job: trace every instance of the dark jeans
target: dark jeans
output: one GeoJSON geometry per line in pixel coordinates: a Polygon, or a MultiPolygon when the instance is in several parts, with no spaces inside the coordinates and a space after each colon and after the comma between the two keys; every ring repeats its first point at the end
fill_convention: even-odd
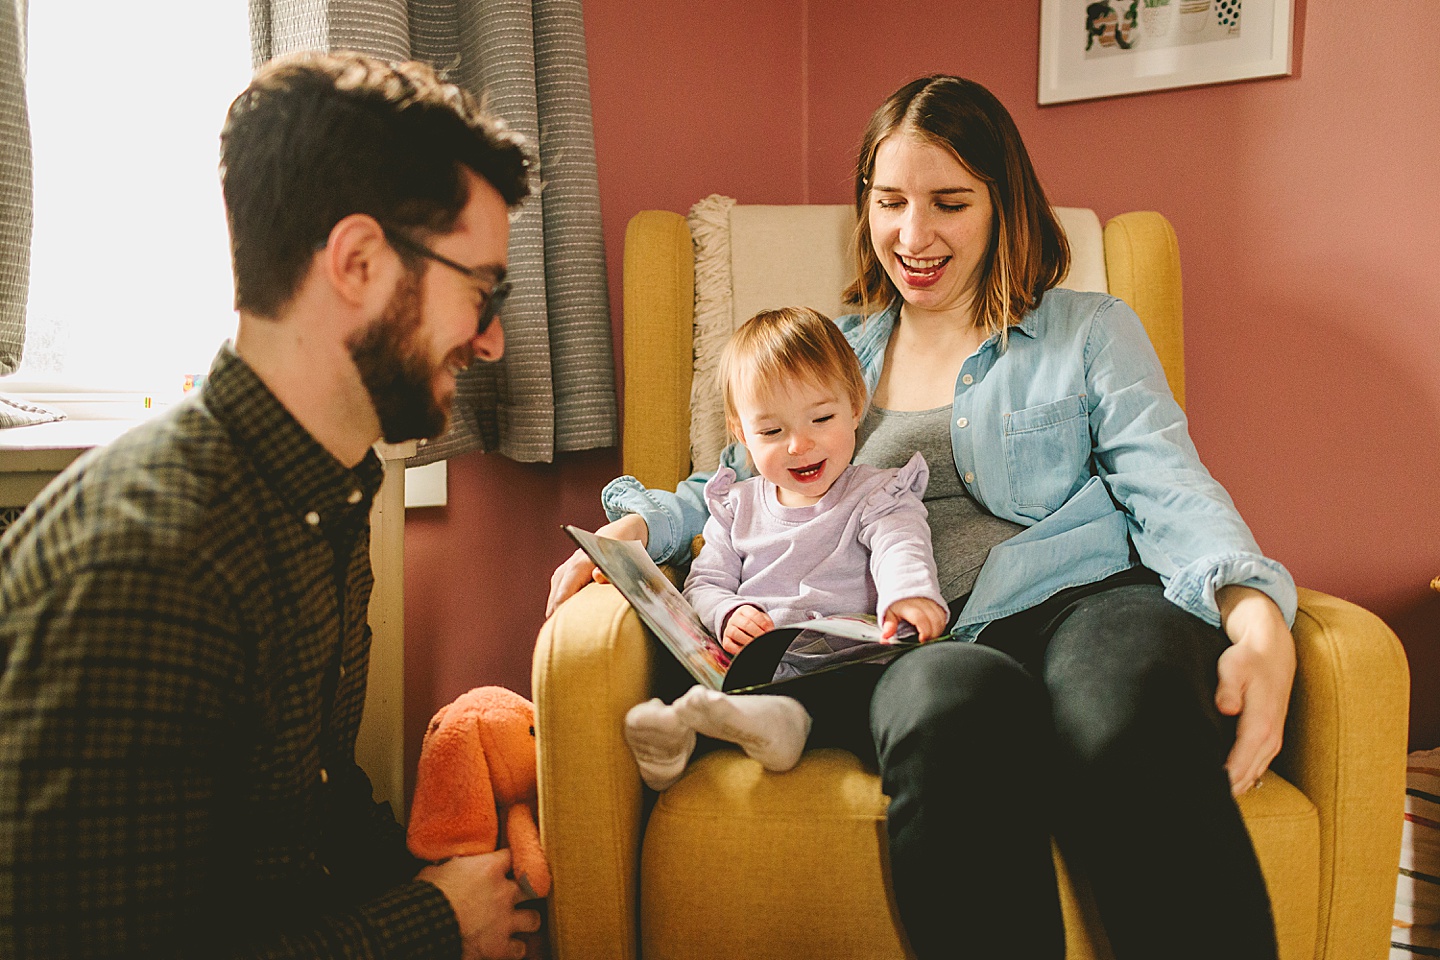
{"type": "Polygon", "coordinates": [[[1064,937],[1050,843],[1053,832],[1070,862],[1087,875],[1118,960],[1157,957],[1274,960],[1277,951],[1269,903],[1261,873],[1222,766],[1234,734],[1234,721],[1215,710],[1216,662],[1229,643],[1223,634],[1164,599],[1157,577],[1142,568],[1062,592],[1033,609],[990,624],[975,644],[941,643],[912,652],[887,667],[813,677],[834,680],[794,691],[816,719],[811,745],[842,745],[876,758],[886,795],[892,881],[901,918],[918,958],[1063,958],[1064,937]],[[868,731],[855,720],[867,695],[870,703],[868,731]]]}

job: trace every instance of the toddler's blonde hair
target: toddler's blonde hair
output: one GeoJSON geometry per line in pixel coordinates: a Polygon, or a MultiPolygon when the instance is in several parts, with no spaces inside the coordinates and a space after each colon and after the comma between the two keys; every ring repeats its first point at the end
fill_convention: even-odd
{"type": "Polygon", "coordinates": [[[798,379],[819,387],[833,386],[858,415],[865,409],[867,391],[858,358],[838,327],[828,317],[808,307],[789,307],[762,311],[741,325],[723,348],[717,371],[723,398],[727,426],[734,438],[743,440],[737,409],[737,398],[763,395],[778,386],[798,379]]]}

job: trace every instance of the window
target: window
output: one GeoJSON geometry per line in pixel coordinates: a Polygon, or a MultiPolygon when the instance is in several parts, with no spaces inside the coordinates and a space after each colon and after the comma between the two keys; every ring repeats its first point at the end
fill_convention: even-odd
{"type": "Polygon", "coordinates": [[[0,389],[50,397],[56,392],[120,391],[154,396],[159,403],[179,398],[185,374],[206,372],[219,344],[234,333],[233,288],[218,172],[218,137],[229,102],[247,85],[251,70],[246,0],[198,4],[193,0],[143,0],[126,4],[38,2],[29,6],[27,86],[34,144],[35,218],[26,349],[20,371],[0,382],[0,389]]]}

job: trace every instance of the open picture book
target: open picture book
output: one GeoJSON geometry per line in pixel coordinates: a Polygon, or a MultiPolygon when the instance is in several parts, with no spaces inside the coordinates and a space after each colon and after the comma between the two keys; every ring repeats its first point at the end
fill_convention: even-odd
{"type": "Polygon", "coordinates": [[[682,594],[637,541],[608,539],[566,524],[563,528],[632,606],[643,623],[698,682],[712,689],[732,693],[784,691],[770,690],[800,677],[842,668],[857,663],[883,663],[920,645],[911,626],[902,623],[895,638],[883,640],[881,628],[873,615],[835,616],[778,626],[755,639],[734,656],[726,652],[682,594]]]}

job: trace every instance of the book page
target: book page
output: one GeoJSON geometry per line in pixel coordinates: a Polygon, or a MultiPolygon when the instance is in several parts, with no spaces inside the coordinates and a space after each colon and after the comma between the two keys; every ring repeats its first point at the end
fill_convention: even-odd
{"type": "Polygon", "coordinates": [[[652,560],[638,541],[603,538],[567,524],[564,529],[623,595],[646,625],[697,681],[713,690],[721,690],[731,658],[710,633],[681,593],[652,560]]]}
{"type": "Polygon", "coordinates": [[[914,644],[915,630],[907,623],[902,623],[895,637],[883,639],[881,629],[874,616],[855,615],[820,618],[789,625],[798,631],[789,644],[774,672],[772,683],[821,671],[851,662],[888,662],[887,651],[895,653],[914,644]]]}
{"type": "Polygon", "coordinates": [[[811,619],[775,628],[755,639],[734,657],[725,679],[724,691],[734,693],[785,692],[785,685],[799,678],[844,668],[855,663],[884,663],[919,646],[913,626],[902,623],[894,638],[882,639],[882,632],[873,615],[851,615],[811,619]]]}

